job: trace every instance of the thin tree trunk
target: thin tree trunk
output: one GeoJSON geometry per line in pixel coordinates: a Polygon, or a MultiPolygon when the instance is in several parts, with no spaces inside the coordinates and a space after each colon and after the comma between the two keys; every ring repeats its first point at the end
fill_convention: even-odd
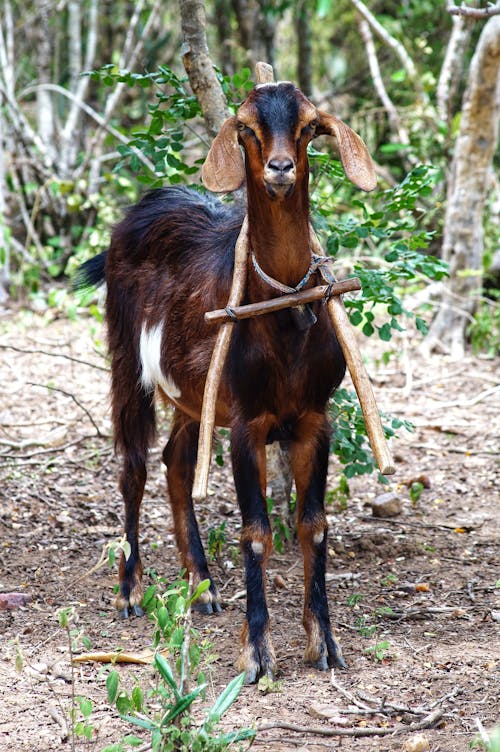
{"type": "Polygon", "coordinates": [[[312,95],[312,48],[310,19],[311,13],[308,0],[302,0],[296,5],[295,16],[295,23],[298,48],[298,56],[297,75],[299,87],[307,97],[312,95]]]}
{"type": "MultiPolygon", "coordinates": [[[[45,166],[50,166],[54,163],[56,155],[55,142],[55,126],[53,102],[50,93],[41,87],[37,92],[37,129],[41,140],[45,145],[46,162],[45,166]]],[[[38,81],[43,84],[51,82],[51,72],[50,68],[52,53],[48,14],[48,10],[43,0],[38,0],[37,4],[39,16],[38,41],[36,55],[37,61],[38,81]]]]}
{"type": "Polygon", "coordinates": [[[184,66],[188,75],[191,87],[200,105],[209,135],[214,138],[222,123],[230,114],[222,88],[217,78],[209,53],[206,35],[206,19],[205,6],[203,0],[179,0],[183,38],[183,58],[184,66]]]}
{"type": "Polygon", "coordinates": [[[231,10],[230,0],[215,0],[214,5],[214,24],[217,30],[217,39],[219,51],[219,64],[224,74],[229,75],[234,75],[234,70],[232,48],[231,10]]]}
{"type": "Polygon", "coordinates": [[[465,347],[465,330],[475,309],[477,296],[481,288],[481,272],[483,249],[483,215],[493,157],[498,139],[498,129],[500,113],[500,17],[494,16],[486,24],[481,34],[471,63],[466,91],[464,95],[460,131],[456,142],[449,183],[442,251],[444,259],[449,262],[450,278],[444,289],[441,306],[431,327],[424,346],[424,350],[440,349],[450,352],[453,358],[462,358],[465,347]]]}

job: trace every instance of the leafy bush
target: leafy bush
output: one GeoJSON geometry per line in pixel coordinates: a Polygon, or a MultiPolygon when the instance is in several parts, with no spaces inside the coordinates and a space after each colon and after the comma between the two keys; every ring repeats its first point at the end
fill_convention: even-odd
{"type": "MultiPolygon", "coordinates": [[[[195,702],[204,698],[207,684],[204,672],[200,668],[202,661],[207,660],[210,646],[201,642],[198,633],[191,626],[190,611],[192,604],[209,586],[209,580],[202,581],[193,593],[186,581],[180,580],[168,586],[164,592],[159,591],[160,580],[148,588],[144,596],[143,604],[153,624],[154,669],[157,674],[157,682],[145,689],[138,682],[130,692],[120,685],[120,674],[113,668],[106,678],[108,701],[116,706],[122,720],[149,734],[151,751],[157,752],[221,752],[255,736],[254,729],[242,729],[219,734],[217,727],[222,716],[236,700],[243,684],[244,674],[235,677],[220,694],[205,714],[201,723],[194,718],[193,707],[195,702]]],[[[108,746],[101,752],[120,752],[142,745],[144,740],[128,733],[120,742],[108,746]]]]}

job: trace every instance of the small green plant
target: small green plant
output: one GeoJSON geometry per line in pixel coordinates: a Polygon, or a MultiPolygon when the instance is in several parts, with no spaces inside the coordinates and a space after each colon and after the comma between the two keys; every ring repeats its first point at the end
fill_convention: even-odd
{"type": "Polygon", "coordinates": [[[373,657],[375,661],[381,662],[388,657],[388,652],[390,648],[390,643],[386,640],[379,641],[377,640],[374,645],[367,647],[364,652],[373,657]]]}
{"type": "MultiPolygon", "coordinates": [[[[106,681],[108,701],[116,706],[122,720],[147,733],[150,739],[150,749],[155,752],[221,752],[240,742],[254,738],[254,729],[242,729],[227,733],[217,733],[217,726],[222,716],[236,700],[243,684],[244,674],[235,677],[218,697],[206,713],[202,723],[195,721],[192,705],[205,698],[206,681],[205,673],[199,668],[210,647],[199,642],[199,634],[191,627],[191,606],[209,587],[209,580],[201,582],[193,593],[187,581],[179,580],[160,593],[158,581],[147,589],[142,603],[154,625],[153,645],[156,649],[152,665],[157,673],[157,682],[145,691],[138,683],[130,692],[120,686],[120,676],[116,670],[111,670],[106,681]]],[[[122,752],[145,741],[130,733],[119,742],[105,748],[104,752],[122,752]]]]}
{"type": "Polygon", "coordinates": [[[339,478],[339,483],[335,488],[331,489],[326,492],[326,504],[334,507],[337,512],[345,511],[347,508],[350,491],[347,477],[342,473],[339,478]]]}
{"type": "Polygon", "coordinates": [[[279,514],[274,509],[274,500],[270,497],[266,497],[267,510],[270,520],[272,530],[273,546],[276,551],[282,555],[284,551],[285,543],[291,539],[291,531],[287,523],[283,521],[279,514]]]}
{"type": "Polygon", "coordinates": [[[223,548],[226,541],[225,530],[226,524],[225,520],[216,527],[211,527],[209,531],[208,540],[208,553],[209,559],[213,561],[218,559],[222,554],[223,548]]]}
{"type": "Polygon", "coordinates": [[[364,598],[363,594],[361,593],[353,593],[348,597],[347,602],[348,606],[352,608],[363,602],[364,598]]]}
{"type": "Polygon", "coordinates": [[[414,481],[411,485],[409,489],[409,493],[412,504],[416,505],[422,494],[424,490],[424,484],[418,481],[414,481]]]}
{"type": "Polygon", "coordinates": [[[382,579],[381,584],[385,587],[390,587],[399,581],[397,575],[393,574],[394,573],[390,573],[383,578],[385,579],[382,579]]]}
{"type": "Polygon", "coordinates": [[[475,353],[484,352],[491,356],[495,356],[500,354],[500,290],[491,290],[487,293],[491,299],[483,298],[480,303],[467,330],[467,335],[470,340],[472,348],[475,353]]]}
{"type": "Polygon", "coordinates": [[[93,740],[95,728],[91,720],[93,709],[93,701],[85,696],[77,696],[75,689],[76,684],[74,670],[73,656],[82,646],[87,650],[91,648],[91,641],[77,625],[77,615],[75,607],[67,607],[58,610],[58,618],[59,624],[66,632],[69,650],[71,671],[71,703],[68,715],[70,721],[68,725],[70,736],[71,750],[74,752],[77,737],[83,737],[88,740],[93,740]]]}

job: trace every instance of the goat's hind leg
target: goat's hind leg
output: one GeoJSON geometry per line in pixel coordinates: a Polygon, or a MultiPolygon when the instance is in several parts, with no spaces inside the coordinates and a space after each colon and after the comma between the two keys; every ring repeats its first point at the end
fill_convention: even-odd
{"type": "Polygon", "coordinates": [[[174,523],[175,534],[182,567],[192,574],[195,588],[203,580],[210,579],[210,587],[201,596],[195,606],[199,610],[206,613],[221,612],[218,593],[210,574],[195,515],[192,498],[192,490],[197,454],[199,424],[176,410],[170,438],[163,452],[163,460],[167,468],[167,480],[174,523]]]}
{"type": "Polygon", "coordinates": [[[129,393],[132,397],[123,405],[119,402],[122,391],[113,389],[113,415],[116,443],[123,456],[123,462],[120,480],[120,487],[125,507],[125,535],[131,551],[127,557],[122,553],[119,570],[119,592],[115,604],[122,617],[126,618],[132,613],[138,616],[142,615],[141,603],[143,594],[142,583],[142,566],[139,550],[139,515],[147,474],[146,467],[148,448],[155,432],[155,414],[151,396],[134,384],[129,393]]]}
{"type": "Polygon", "coordinates": [[[322,415],[312,413],[302,419],[298,432],[298,440],[292,443],[292,464],[297,490],[298,522],[298,533],[303,554],[304,572],[304,603],[303,622],[307,638],[304,660],[320,670],[325,670],[329,667],[346,667],[340,648],[333,637],[331,629],[325,581],[327,549],[327,524],[324,509],[324,500],[328,463],[330,430],[326,418],[322,415]]]}

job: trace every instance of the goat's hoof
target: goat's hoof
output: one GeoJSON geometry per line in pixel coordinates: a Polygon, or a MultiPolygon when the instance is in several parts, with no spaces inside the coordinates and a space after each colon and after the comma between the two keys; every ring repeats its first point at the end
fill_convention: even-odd
{"type": "Polygon", "coordinates": [[[248,686],[257,683],[260,679],[265,677],[269,682],[269,683],[273,683],[275,680],[275,676],[274,667],[268,666],[264,668],[254,665],[249,669],[245,671],[244,684],[248,686]]]}
{"type": "Polygon", "coordinates": [[[201,614],[206,615],[210,615],[222,612],[222,608],[220,604],[217,600],[204,602],[200,600],[194,603],[192,607],[195,611],[201,614]]]}
{"type": "Polygon", "coordinates": [[[329,658],[328,663],[328,667],[332,668],[347,669],[347,665],[343,657],[340,652],[337,652],[335,656],[329,658]]]}
{"type": "Polygon", "coordinates": [[[124,606],[119,612],[119,617],[122,619],[127,619],[131,616],[142,617],[144,613],[143,609],[139,605],[135,604],[132,606],[124,606]]]}
{"type": "Polygon", "coordinates": [[[312,642],[308,644],[304,656],[305,663],[321,671],[329,670],[327,668],[335,668],[346,669],[347,665],[342,655],[340,647],[330,634],[326,634],[324,639],[322,639],[318,642],[312,642]]]}
{"type": "Polygon", "coordinates": [[[244,685],[248,685],[256,683],[261,677],[266,677],[272,682],[274,681],[276,669],[276,661],[273,646],[270,638],[267,634],[258,644],[254,645],[248,642],[243,647],[238,662],[238,666],[239,670],[245,673],[244,685]]]}

